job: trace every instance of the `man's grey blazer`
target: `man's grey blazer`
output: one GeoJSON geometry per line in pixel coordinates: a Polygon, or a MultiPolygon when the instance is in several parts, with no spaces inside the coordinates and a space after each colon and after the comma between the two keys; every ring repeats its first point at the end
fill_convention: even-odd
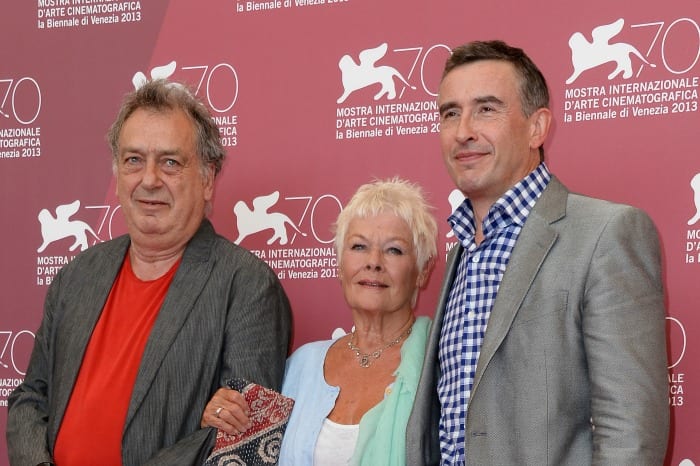
{"type": "MultiPolygon", "coordinates": [[[[213,429],[200,429],[200,421],[205,405],[216,390],[230,377],[243,377],[274,389],[280,389],[290,336],[291,318],[288,300],[273,271],[253,255],[216,234],[210,222],[206,219],[188,245],[147,342],[134,387],[123,432],[122,457],[124,466],[194,464],[198,455],[211,443],[213,429]]],[[[7,439],[10,461],[13,466],[33,466],[43,461],[50,461],[57,434],[89,340],[130,244],[128,235],[94,246],[79,255],[59,272],[48,290],[43,317],[25,379],[9,398],[7,439]]],[[[105,404],[110,403],[110,393],[104,393],[105,404]]]]}
{"type": "MultiPolygon", "coordinates": [[[[647,215],[635,208],[571,194],[554,176],[529,215],[512,253],[491,312],[475,374],[466,427],[466,465],[573,465],[662,465],[666,449],[669,425],[664,297],[661,273],[660,250],[656,230],[647,215]]],[[[407,433],[407,464],[412,466],[439,465],[438,424],[440,415],[436,387],[439,375],[438,346],[445,306],[463,248],[458,245],[450,254],[420,382],[407,433]]]]}

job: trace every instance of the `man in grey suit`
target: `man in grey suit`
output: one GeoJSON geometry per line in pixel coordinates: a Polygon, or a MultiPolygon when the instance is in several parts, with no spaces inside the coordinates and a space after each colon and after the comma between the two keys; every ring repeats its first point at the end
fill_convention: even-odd
{"type": "Polygon", "coordinates": [[[570,193],[545,165],[543,147],[552,122],[547,85],[542,74],[522,50],[498,41],[472,42],[454,49],[446,64],[438,94],[441,145],[444,161],[455,184],[467,198],[448,219],[459,242],[450,255],[407,437],[407,465],[433,465],[661,465],[664,460],[669,427],[664,298],[657,232],[647,215],[637,209],[570,193]]]}
{"type": "Polygon", "coordinates": [[[212,444],[214,429],[200,427],[200,419],[208,399],[231,377],[240,377],[279,390],[289,343],[291,319],[288,300],[274,272],[253,255],[220,236],[206,218],[225,153],[209,111],[182,85],[157,80],[147,83],[127,97],[109,135],[119,201],[129,234],[87,249],[59,272],[48,290],[43,317],[25,379],[9,398],[7,441],[12,466],[149,465],[196,465],[212,444]]]}

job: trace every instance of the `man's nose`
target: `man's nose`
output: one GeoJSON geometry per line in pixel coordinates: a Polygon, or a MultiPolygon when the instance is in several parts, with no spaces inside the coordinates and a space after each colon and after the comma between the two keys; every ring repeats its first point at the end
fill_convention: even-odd
{"type": "Polygon", "coordinates": [[[160,168],[157,161],[151,160],[147,160],[144,169],[144,173],[142,183],[149,186],[155,186],[159,184],[161,180],[161,173],[160,168]]]}
{"type": "Polygon", "coordinates": [[[473,122],[470,115],[465,114],[460,117],[456,130],[455,136],[458,141],[463,143],[476,138],[474,129],[473,122]]]}

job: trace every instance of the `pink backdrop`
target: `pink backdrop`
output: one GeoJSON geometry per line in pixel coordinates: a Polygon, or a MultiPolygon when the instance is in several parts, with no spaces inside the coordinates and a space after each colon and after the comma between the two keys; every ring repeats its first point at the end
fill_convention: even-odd
{"type": "MultiPolygon", "coordinates": [[[[452,184],[440,162],[434,101],[440,72],[449,48],[469,40],[500,38],[525,49],[548,77],[556,123],[546,150],[549,167],[573,190],[638,206],[654,217],[663,243],[669,338],[669,398],[673,422],[667,465],[700,465],[699,429],[700,319],[696,312],[700,258],[700,233],[694,189],[700,190],[700,154],[690,135],[699,130],[700,10],[696,0],[659,3],[646,0],[632,4],[592,0],[583,7],[556,1],[470,3],[449,1],[278,0],[274,1],[211,0],[204,3],[191,0],[148,2],[116,0],[9,0],[0,15],[0,215],[5,225],[0,243],[0,429],[4,432],[7,396],[24,375],[48,282],[82,248],[125,232],[115,197],[109,155],[104,135],[135,75],[155,71],[192,84],[214,109],[230,157],[218,183],[212,219],[219,232],[255,252],[277,271],[292,301],[296,322],[294,346],[329,336],[336,327],[348,328],[350,318],[339,291],[329,226],[354,189],[371,178],[398,175],[420,182],[428,191],[441,221],[449,215],[452,184]],[[253,199],[272,194],[270,225],[278,227],[279,237],[249,219],[253,199]],[[360,53],[383,46],[374,53],[376,63],[357,68],[360,53]],[[594,27],[606,38],[588,46],[594,27]],[[625,72],[611,78],[616,62],[625,72]],[[388,93],[375,98],[383,84],[388,93]]],[[[420,314],[432,315],[445,262],[443,257],[419,303],[420,314]]],[[[440,251],[447,251],[452,242],[446,222],[440,221],[440,251]]],[[[0,465],[7,462],[4,434],[0,440],[0,465]]]]}

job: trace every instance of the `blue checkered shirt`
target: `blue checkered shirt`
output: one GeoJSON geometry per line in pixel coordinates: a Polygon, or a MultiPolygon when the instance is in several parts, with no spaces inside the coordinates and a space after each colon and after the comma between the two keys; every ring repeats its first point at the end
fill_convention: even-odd
{"type": "Polygon", "coordinates": [[[443,466],[457,466],[465,464],[465,429],[468,404],[481,347],[492,307],[514,246],[530,211],[552,177],[545,164],[541,163],[538,167],[504,194],[490,209],[483,221],[483,241],[477,245],[474,240],[475,221],[471,203],[467,198],[448,219],[457,238],[464,248],[450,292],[444,315],[439,348],[439,360],[441,375],[438,384],[438,394],[441,402],[440,443],[443,466]]]}

